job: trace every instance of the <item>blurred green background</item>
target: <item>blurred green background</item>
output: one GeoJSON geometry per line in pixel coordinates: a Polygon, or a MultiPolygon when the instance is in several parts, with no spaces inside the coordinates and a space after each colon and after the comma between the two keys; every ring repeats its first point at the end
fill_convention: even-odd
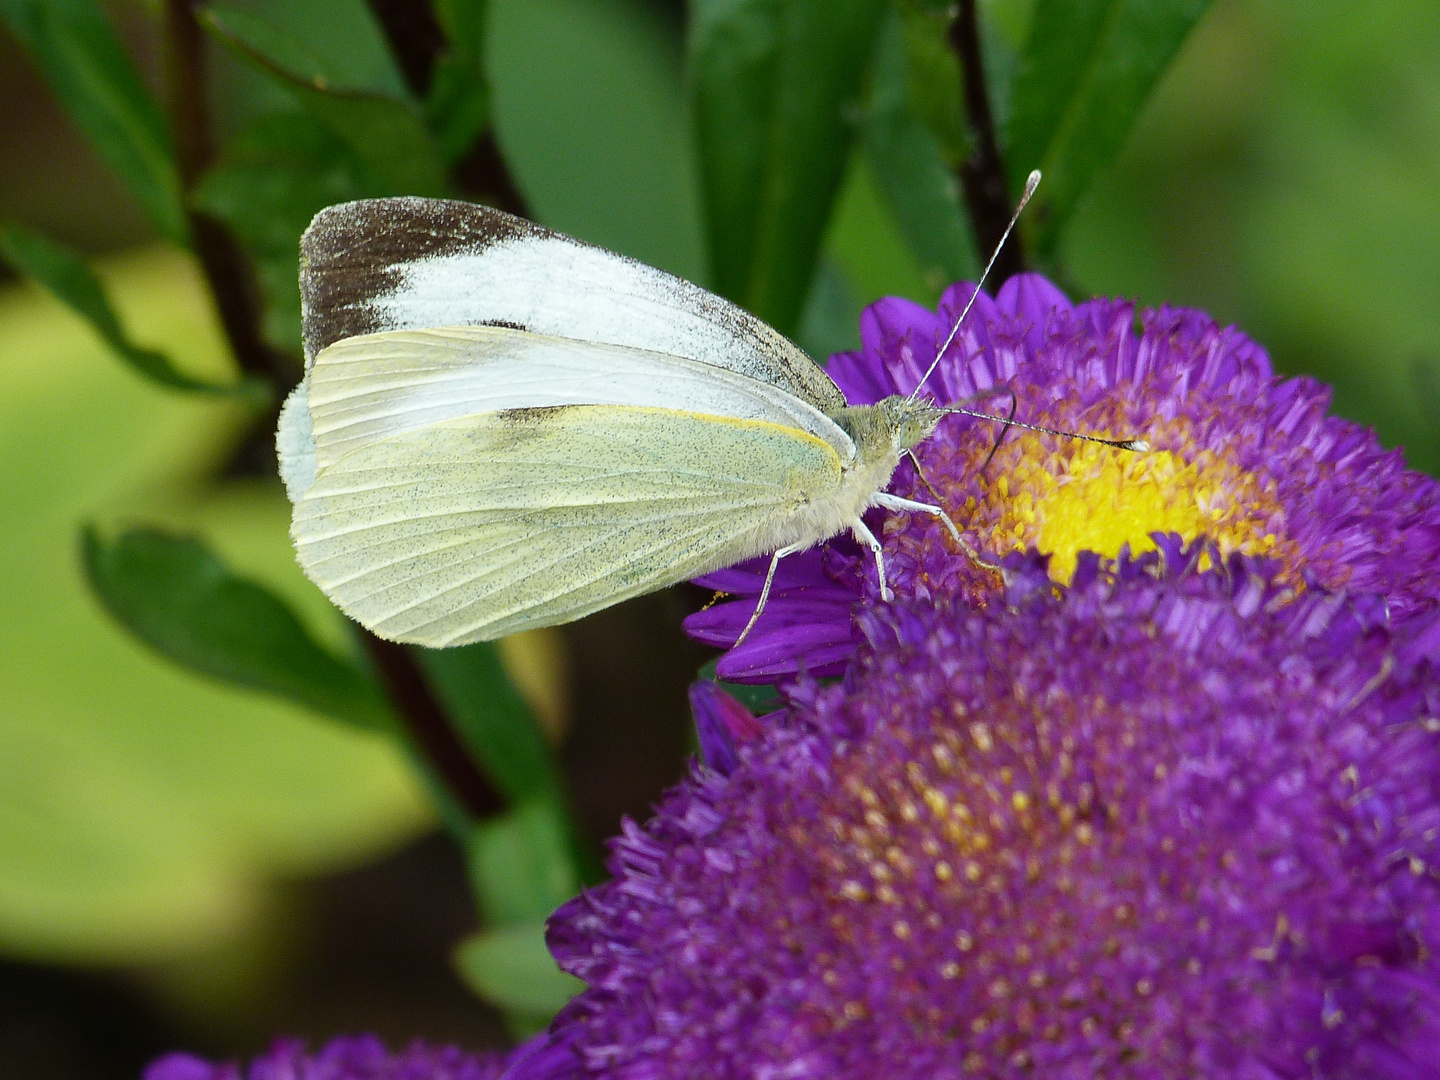
{"type": "MultiPolygon", "coordinates": [[[[437,818],[411,764],[386,740],[255,693],[223,688],[155,656],[113,624],[84,585],[76,550],[79,525],[159,524],[202,534],[232,567],[285,597],[315,636],[341,654],[354,651],[341,620],[296,569],[285,534],[288,509],[277,481],[252,466],[253,414],[234,399],[170,394],[119,365],[92,331],[47,294],[11,275],[0,280],[0,1076],[131,1077],[144,1057],[178,1044],[221,1055],[255,1051],[279,1027],[317,1037],[360,1029],[486,1044],[505,1038],[498,1014],[471,998],[446,959],[453,944],[478,925],[459,854],[431,834],[437,818]]],[[[1181,49],[1115,160],[1090,187],[1043,262],[1075,295],[1116,294],[1201,307],[1257,337],[1282,369],[1333,383],[1338,412],[1373,426],[1418,469],[1440,467],[1440,7],[1431,0],[1216,0],[1181,49]]],[[[493,0],[485,46],[496,140],[531,211],[543,223],[710,285],[699,144],[685,90],[685,7],[656,0],[493,0]]],[[[57,106],[30,56],[0,28],[0,217],[67,243],[91,257],[131,338],[171,355],[187,373],[223,379],[233,369],[192,257],[158,239],[143,213],[57,106]]],[[[647,696],[648,655],[586,654],[591,639],[552,635],[506,647],[507,669],[560,752],[588,835],[601,838],[674,779],[685,744],[682,682],[647,696]],[[623,734],[627,710],[660,716],[663,728],[623,734]],[[617,797],[617,762],[650,756],[617,797]],[[614,729],[594,726],[607,707],[620,716],[614,729]]],[[[908,231],[862,139],[848,164],[796,334],[815,356],[854,344],[862,304],[894,292],[932,303],[952,266],[908,231]]],[[[268,17],[350,85],[394,93],[403,81],[366,6],[353,0],[256,0],[236,7],[268,17]]],[[[217,141],[244,166],[233,140],[267,117],[295,115],[296,102],[225,49],[209,44],[217,141]]],[[[1029,32],[1032,6],[1020,0],[980,3],[997,122],[1006,126],[1008,73],[1029,32]]],[[[120,0],[107,8],[147,81],[160,86],[153,6],[120,0]]],[[[286,236],[266,273],[274,338],[293,332],[286,236]]],[[[336,176],[334,198],[357,194],[336,176]]]]}

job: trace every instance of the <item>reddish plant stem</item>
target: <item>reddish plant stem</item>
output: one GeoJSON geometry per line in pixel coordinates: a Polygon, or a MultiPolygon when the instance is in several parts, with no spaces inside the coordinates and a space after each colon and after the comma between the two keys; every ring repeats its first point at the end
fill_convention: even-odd
{"type": "Polygon", "coordinates": [[[496,815],[505,809],[505,801],[489,781],[476,767],[470,754],[453,729],[443,708],[429,686],[407,646],[385,640],[362,630],[363,643],[393,704],[403,720],[409,737],[431,768],[472,818],[481,819],[496,815]]]}
{"type": "Polygon", "coordinates": [[[532,217],[528,205],[516,186],[506,166],[495,138],[492,126],[487,129],[455,167],[454,173],[462,188],[498,208],[521,217],[532,217]]]}
{"type": "MultiPolygon", "coordinates": [[[[974,233],[980,246],[982,259],[987,257],[1000,241],[1015,208],[1007,192],[1006,170],[999,146],[985,78],[975,0],[960,0],[957,14],[950,26],[949,41],[960,60],[965,108],[973,149],[958,171],[974,233]]],[[[992,272],[993,287],[997,287],[1009,277],[1026,269],[1026,260],[1022,237],[1018,231],[1012,234],[999,256],[992,272]]]]}
{"type": "Polygon", "coordinates": [[[195,253],[206,275],[226,335],[239,367],[246,373],[263,377],[273,385],[277,401],[300,378],[299,361],[266,343],[261,330],[261,298],[257,279],[247,256],[221,223],[191,208],[189,193],[213,158],[206,106],[203,33],[196,18],[194,0],[166,0],[164,15],[169,108],[185,207],[195,253]]]}

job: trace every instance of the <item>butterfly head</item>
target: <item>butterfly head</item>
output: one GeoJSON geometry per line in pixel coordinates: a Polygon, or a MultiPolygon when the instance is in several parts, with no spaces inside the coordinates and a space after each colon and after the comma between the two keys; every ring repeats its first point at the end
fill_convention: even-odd
{"type": "Polygon", "coordinates": [[[896,395],[881,400],[877,406],[885,418],[897,452],[911,449],[928,438],[945,415],[945,411],[928,401],[896,395]]]}

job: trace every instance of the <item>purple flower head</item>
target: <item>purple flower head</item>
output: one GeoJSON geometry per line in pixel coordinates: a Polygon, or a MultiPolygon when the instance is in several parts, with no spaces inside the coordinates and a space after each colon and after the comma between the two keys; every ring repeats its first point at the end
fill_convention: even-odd
{"type": "MultiPolygon", "coordinates": [[[[278,1039],[268,1052],[244,1067],[234,1062],[214,1064],[189,1054],[174,1053],[154,1061],[145,1071],[144,1080],[501,1080],[508,1062],[501,1054],[470,1054],[451,1046],[431,1046],[417,1042],[400,1052],[391,1054],[377,1037],[365,1036],[336,1038],[311,1055],[302,1040],[278,1039]]],[[[523,1047],[514,1054],[517,1059],[527,1053],[523,1047]]]]}
{"type": "MultiPolygon", "coordinates": [[[[1008,431],[987,470],[980,470],[1001,429],[988,421],[952,416],[917,451],[926,476],[971,544],[994,557],[1033,550],[1049,556],[1052,579],[1067,582],[1085,550],[1109,557],[1154,549],[1156,533],[1214,540],[1222,556],[1238,553],[1275,559],[1283,584],[1383,594],[1397,618],[1433,605],[1440,596],[1440,489],[1431,478],[1406,470],[1399,452],[1385,452],[1370,431],[1327,414],[1330,391],[1312,380],[1276,378],[1264,350],[1233,328],[1222,328],[1198,311],[1165,307],[1136,314],[1129,302],[1100,299],[1074,306],[1041,276],[1023,274],[1005,283],[994,300],[982,293],[924,390],[940,402],[962,402],[1004,385],[1014,392],[1018,420],[1101,437],[1146,439],[1154,449],[1137,453],[1015,429],[1008,431]]],[[[850,613],[857,598],[872,602],[878,594],[873,565],[848,539],[838,539],[788,567],[750,639],[720,662],[722,678],[763,683],[802,669],[817,675],[841,674],[854,650],[850,613]]],[[[854,405],[914,389],[974,288],[957,284],[945,294],[937,313],[897,297],[878,301],[861,316],[862,351],[833,356],[828,370],[854,405]]],[[[917,598],[958,597],[983,605],[998,596],[999,577],[968,562],[934,518],[872,511],[869,524],[883,542],[888,573],[898,595],[917,598]]],[[[767,560],[701,578],[701,583],[743,598],[702,611],[687,622],[689,633],[713,645],[732,646],[754,607],[767,560]]],[[[891,490],[908,498],[936,501],[908,463],[901,463],[891,490]]],[[[976,406],[1004,414],[1009,398],[999,395],[976,406]]]]}
{"type": "Polygon", "coordinates": [[[1440,1071],[1440,784],[1440,618],[1426,614],[1392,630],[1380,599],[1347,601],[1315,590],[1284,603],[1289,586],[1252,561],[1208,550],[1214,572],[1196,572],[1203,552],[1165,540],[1163,552],[1109,562],[1081,555],[1070,588],[1057,591],[1040,559],[1015,569],[1009,595],[982,611],[963,603],[875,605],[857,619],[864,641],[844,686],[798,685],[787,718],[745,749],[729,777],[699,769],[668,796],[645,829],[628,824],[612,851],[613,880],[565,905],[551,920],[550,944],[561,966],[589,983],[552,1026],[548,1077],[666,1080],[959,1080],[963,1077],[1140,1080],[1435,1080],[1440,1071]]]}

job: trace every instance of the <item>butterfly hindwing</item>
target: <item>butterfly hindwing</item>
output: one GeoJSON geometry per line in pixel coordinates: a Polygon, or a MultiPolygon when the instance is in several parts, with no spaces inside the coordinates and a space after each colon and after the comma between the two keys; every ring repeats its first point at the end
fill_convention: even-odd
{"type": "Polygon", "coordinates": [[[304,570],[344,611],[382,636],[439,648],[562,622],[786,544],[797,508],[838,491],[844,472],[832,446],[798,428],[655,408],[587,405],[488,413],[394,434],[347,454],[321,473],[296,506],[292,531],[304,570]]]}

